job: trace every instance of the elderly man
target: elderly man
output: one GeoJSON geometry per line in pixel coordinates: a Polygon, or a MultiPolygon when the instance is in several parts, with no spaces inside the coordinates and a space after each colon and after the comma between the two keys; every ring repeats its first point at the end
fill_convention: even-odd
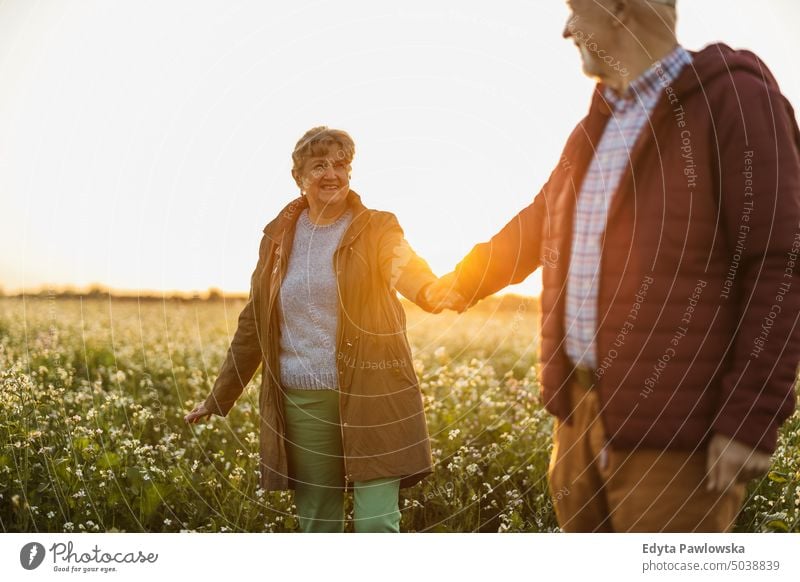
{"type": "Polygon", "coordinates": [[[767,471],[780,424],[794,411],[800,305],[795,263],[800,245],[800,137],[792,109],[765,65],[754,54],[717,43],[698,52],[687,51],[675,40],[675,3],[665,0],[572,0],[564,37],[578,45],[585,73],[598,80],[589,112],[568,139],[561,159],[537,197],[488,242],[475,246],[452,273],[434,285],[443,296],[451,285],[471,304],[543,267],[541,364],[544,406],[556,417],[549,478],[551,489],[570,491],[555,501],[557,518],[564,531],[727,531],[732,527],[743,500],[745,482],[767,471]]]}

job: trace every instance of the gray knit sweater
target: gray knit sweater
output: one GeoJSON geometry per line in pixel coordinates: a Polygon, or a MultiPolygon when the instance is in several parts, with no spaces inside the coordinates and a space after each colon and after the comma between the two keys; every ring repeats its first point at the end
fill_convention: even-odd
{"type": "Polygon", "coordinates": [[[306,208],[298,217],[292,249],[285,276],[282,282],[279,296],[281,384],[288,388],[317,389],[338,389],[338,378],[336,362],[336,348],[339,302],[337,283],[333,265],[333,255],[353,215],[349,209],[332,224],[321,226],[312,223],[306,208]]]}

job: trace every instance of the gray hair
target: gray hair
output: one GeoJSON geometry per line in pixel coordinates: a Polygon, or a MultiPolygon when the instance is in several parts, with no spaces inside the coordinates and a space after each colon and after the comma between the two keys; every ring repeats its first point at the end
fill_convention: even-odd
{"type": "Polygon", "coordinates": [[[309,158],[327,153],[331,145],[337,145],[341,148],[340,159],[348,164],[352,162],[355,152],[354,141],[348,133],[342,130],[332,129],[326,126],[318,126],[307,131],[297,143],[292,154],[293,164],[293,174],[301,171],[304,162],[309,158]]]}

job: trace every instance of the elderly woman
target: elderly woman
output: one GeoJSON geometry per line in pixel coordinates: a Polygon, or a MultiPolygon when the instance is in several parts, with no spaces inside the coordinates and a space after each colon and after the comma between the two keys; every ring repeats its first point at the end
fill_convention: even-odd
{"type": "Polygon", "coordinates": [[[226,416],[261,362],[264,362],[259,400],[261,486],[268,490],[293,488],[302,532],[342,532],[344,527],[343,490],[354,489],[354,523],[356,532],[399,532],[399,488],[414,485],[433,470],[422,399],[406,334],[406,319],[395,290],[432,313],[463,301],[457,294],[449,295],[428,284],[437,280],[426,263],[410,249],[394,214],[365,207],[358,195],[349,188],[354,142],[346,132],[317,126],[306,133],[294,147],[292,173],[302,195],[287,205],[264,229],[258,263],[252,276],[250,297],[239,317],[238,326],[211,395],[184,418],[191,424],[213,414],[226,416]]]}

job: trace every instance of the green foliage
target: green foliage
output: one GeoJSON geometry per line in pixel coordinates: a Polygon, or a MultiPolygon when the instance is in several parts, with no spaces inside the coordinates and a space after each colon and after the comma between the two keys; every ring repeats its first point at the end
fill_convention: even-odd
{"type": "MultiPolygon", "coordinates": [[[[209,393],[244,302],[151,302],[63,299],[57,301],[4,298],[0,300],[0,530],[8,532],[47,531],[224,531],[271,532],[297,531],[291,492],[265,492],[258,487],[258,392],[255,378],[226,419],[216,417],[198,425],[186,425],[182,417],[209,393]]],[[[432,316],[408,306],[409,336],[424,397],[436,469],[434,475],[401,494],[403,531],[558,531],[545,476],[551,448],[552,418],[541,408],[534,366],[539,324],[535,302],[508,299],[483,303],[474,313],[432,316]]],[[[799,531],[800,510],[800,415],[784,425],[771,474],[754,484],[736,527],[738,531],[799,531]]],[[[352,513],[352,499],[345,506],[352,513]]]]}

